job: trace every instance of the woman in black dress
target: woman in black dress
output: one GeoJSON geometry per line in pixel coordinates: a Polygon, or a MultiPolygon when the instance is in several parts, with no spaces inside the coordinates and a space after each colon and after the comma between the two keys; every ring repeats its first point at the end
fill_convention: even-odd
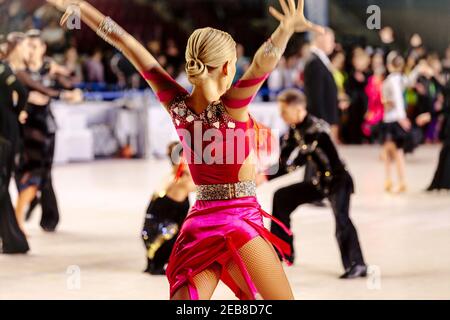
{"type": "Polygon", "coordinates": [[[443,147],[440,154],[438,166],[431,184],[428,188],[428,191],[439,190],[450,190],[450,70],[447,74],[447,82],[443,89],[444,99],[442,110],[440,111],[444,118],[443,125],[441,131],[441,138],[443,142],[443,147]]]}
{"type": "Polygon", "coordinates": [[[187,166],[180,162],[182,149],[181,144],[176,142],[169,145],[168,150],[168,155],[171,160],[172,166],[172,171],[170,176],[164,182],[165,185],[160,192],[155,192],[147,210],[143,229],[141,234],[147,251],[147,269],[144,271],[154,275],[165,275],[165,266],[168,261],[179,231],[184,220],[189,210],[190,206],[188,194],[196,189],[187,166]]]}
{"type": "Polygon", "coordinates": [[[27,114],[23,111],[27,101],[28,94],[24,86],[17,80],[16,76],[5,59],[8,58],[15,67],[19,67],[23,64],[28,52],[22,37],[18,34],[9,36],[8,42],[2,44],[2,49],[6,50],[0,52],[0,252],[7,253],[26,253],[29,249],[27,241],[23,232],[19,227],[14,212],[9,192],[9,186],[12,173],[14,169],[14,160],[18,152],[20,144],[19,120],[24,121],[27,114]],[[13,94],[16,93],[18,98],[16,104],[14,104],[13,94]]]}
{"type": "Polygon", "coordinates": [[[19,196],[16,208],[16,214],[19,224],[23,223],[25,210],[36,197],[39,190],[42,209],[41,227],[46,231],[51,232],[55,230],[59,220],[59,214],[56,197],[53,189],[51,171],[52,167],[55,143],[56,123],[50,108],[51,99],[61,99],[74,102],[82,99],[79,91],[62,91],[52,88],[49,79],[52,67],[51,63],[45,60],[46,46],[38,34],[33,34],[27,38],[33,53],[28,64],[28,69],[17,72],[18,79],[26,85],[30,93],[27,106],[28,118],[26,123],[23,127],[23,142],[24,146],[16,179],[19,191],[19,196]]]}

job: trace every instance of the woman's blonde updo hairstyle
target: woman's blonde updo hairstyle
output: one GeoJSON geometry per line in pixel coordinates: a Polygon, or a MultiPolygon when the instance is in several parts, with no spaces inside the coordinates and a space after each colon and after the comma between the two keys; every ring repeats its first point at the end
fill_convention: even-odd
{"type": "Polygon", "coordinates": [[[209,69],[214,69],[220,67],[232,58],[236,53],[236,44],[231,35],[223,31],[222,31],[209,27],[195,30],[188,40],[185,56],[186,60],[186,67],[185,69],[190,82],[195,85],[205,80],[208,76],[209,69]]]}

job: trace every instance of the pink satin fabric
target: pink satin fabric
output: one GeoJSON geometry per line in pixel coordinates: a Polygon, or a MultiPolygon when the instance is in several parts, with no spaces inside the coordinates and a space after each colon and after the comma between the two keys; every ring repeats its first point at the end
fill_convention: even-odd
{"type": "MultiPolygon", "coordinates": [[[[198,299],[198,293],[193,282],[193,276],[206,269],[216,262],[225,265],[231,258],[237,263],[252,293],[251,297],[246,296],[234,282],[226,270],[222,268],[221,280],[232,290],[239,299],[254,299],[258,296],[256,289],[238,252],[241,247],[256,237],[260,236],[273,244],[283,257],[291,254],[289,245],[268,231],[263,224],[263,216],[271,218],[272,217],[263,211],[255,197],[247,197],[239,199],[212,201],[197,201],[190,211],[182,227],[172,252],[166,272],[170,285],[170,292],[171,298],[180,287],[187,285],[189,290],[191,299],[198,299]]],[[[274,219],[274,223],[281,223],[274,219]]],[[[290,230],[284,229],[290,234],[290,230]]]]}

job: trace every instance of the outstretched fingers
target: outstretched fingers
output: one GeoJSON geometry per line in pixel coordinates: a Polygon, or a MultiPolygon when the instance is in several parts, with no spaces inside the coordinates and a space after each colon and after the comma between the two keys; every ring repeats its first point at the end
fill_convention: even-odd
{"type": "Polygon", "coordinates": [[[276,9],[274,7],[270,6],[269,9],[270,14],[276,19],[281,22],[283,21],[284,17],[284,15],[282,14],[276,9]]]}
{"type": "Polygon", "coordinates": [[[288,0],[289,7],[291,15],[295,15],[296,11],[296,7],[295,2],[294,0],[288,0]]]}
{"type": "Polygon", "coordinates": [[[279,0],[280,4],[285,15],[289,15],[290,13],[290,9],[289,11],[288,5],[287,5],[285,0],[279,0]]]}
{"type": "Polygon", "coordinates": [[[300,13],[304,13],[304,0],[299,0],[298,3],[297,7],[297,11],[300,13]]]}
{"type": "Polygon", "coordinates": [[[307,21],[306,24],[307,30],[313,32],[321,34],[324,34],[326,30],[324,27],[313,23],[309,21],[307,21]]]}

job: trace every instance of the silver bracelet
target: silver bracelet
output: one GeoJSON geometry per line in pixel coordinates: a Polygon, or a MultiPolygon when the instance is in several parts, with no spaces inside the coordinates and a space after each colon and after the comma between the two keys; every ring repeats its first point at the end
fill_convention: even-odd
{"type": "Polygon", "coordinates": [[[264,46],[264,56],[267,57],[274,57],[280,59],[282,56],[285,50],[285,48],[280,48],[276,46],[275,45],[270,37],[265,43],[264,46]]]}
{"type": "Polygon", "coordinates": [[[105,17],[101,23],[100,24],[96,32],[99,37],[100,37],[107,42],[112,45],[116,45],[115,44],[111,38],[111,34],[112,35],[119,37],[123,36],[124,32],[124,30],[115,22],[109,17],[105,17]]]}

